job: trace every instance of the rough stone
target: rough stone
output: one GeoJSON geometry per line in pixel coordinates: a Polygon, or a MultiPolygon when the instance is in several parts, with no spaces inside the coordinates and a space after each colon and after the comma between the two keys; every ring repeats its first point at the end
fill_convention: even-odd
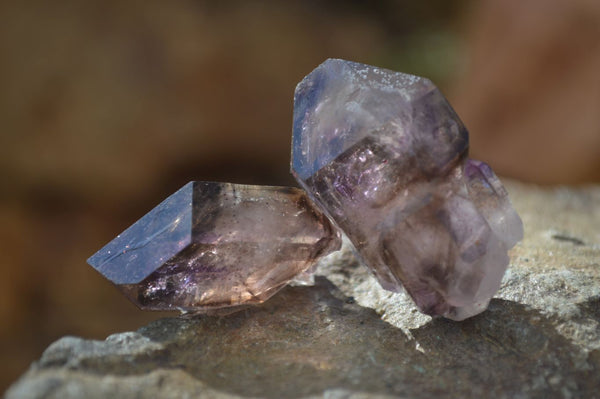
{"type": "Polygon", "coordinates": [[[112,335],[102,342],[67,336],[50,345],[38,361],[6,392],[6,398],[116,398],[123,397],[292,398],[445,398],[600,398],[600,186],[583,188],[541,188],[514,183],[506,185],[525,224],[525,239],[512,250],[512,263],[487,311],[459,323],[420,314],[407,295],[383,290],[346,248],[323,259],[314,286],[286,287],[266,303],[226,316],[182,316],[158,320],[136,331],[112,335]]]}

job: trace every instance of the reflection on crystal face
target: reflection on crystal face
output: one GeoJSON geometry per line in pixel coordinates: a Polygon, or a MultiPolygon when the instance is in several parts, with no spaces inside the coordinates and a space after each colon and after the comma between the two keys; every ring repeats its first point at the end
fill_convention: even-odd
{"type": "Polygon", "coordinates": [[[301,190],[290,188],[250,186],[223,183],[191,182],[172,195],[90,258],[88,262],[116,285],[138,306],[145,309],[162,310],[175,309],[198,311],[261,302],[271,296],[297,275],[310,268],[318,258],[338,249],[340,245],[339,233],[321,213],[315,209],[301,190]]]}
{"type": "Polygon", "coordinates": [[[342,60],[329,59],[319,66],[297,86],[295,96],[292,159],[292,173],[311,196],[347,235],[365,264],[371,269],[385,289],[397,291],[404,287],[422,311],[459,320],[483,311],[498,288],[508,262],[507,250],[522,238],[522,223],[511,206],[503,186],[488,166],[481,162],[467,159],[468,131],[438,89],[427,79],[342,60]]]}

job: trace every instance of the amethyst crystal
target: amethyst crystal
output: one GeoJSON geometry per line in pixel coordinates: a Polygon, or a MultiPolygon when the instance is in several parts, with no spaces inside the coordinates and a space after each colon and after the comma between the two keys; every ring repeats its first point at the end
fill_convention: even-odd
{"type": "Polygon", "coordinates": [[[521,220],[511,206],[506,191],[488,166],[481,162],[467,159],[468,135],[466,128],[438,89],[427,79],[342,60],[331,59],[324,62],[298,84],[295,94],[292,159],[292,173],[313,199],[347,235],[362,260],[373,272],[385,290],[398,291],[403,286],[424,313],[460,320],[482,312],[498,288],[509,261],[507,251],[523,237],[521,220]]]}
{"type": "Polygon", "coordinates": [[[270,297],[292,279],[312,266],[318,258],[338,249],[340,245],[339,234],[322,213],[315,209],[302,191],[293,188],[249,186],[223,183],[190,182],[168,198],[87,260],[92,266],[115,284],[140,308],[155,310],[179,309],[189,311],[199,311],[262,302],[270,297]]]}

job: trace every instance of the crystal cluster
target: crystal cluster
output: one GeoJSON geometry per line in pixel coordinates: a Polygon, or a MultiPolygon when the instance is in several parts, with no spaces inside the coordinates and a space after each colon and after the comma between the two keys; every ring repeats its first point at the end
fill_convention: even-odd
{"type": "Polygon", "coordinates": [[[307,270],[320,257],[340,248],[339,234],[326,217],[312,205],[303,191],[293,188],[254,186],[206,182],[189,182],[87,260],[91,265],[116,285],[136,304],[143,309],[162,310],[177,309],[195,312],[246,304],[259,303],[270,297],[297,275],[307,270]]]}
{"type": "Polygon", "coordinates": [[[403,286],[424,313],[460,320],[482,312],[498,288],[509,261],[507,252],[523,235],[521,220],[513,209],[502,184],[486,164],[468,158],[468,132],[441,92],[427,79],[342,60],[331,59],[324,62],[297,85],[295,96],[292,154],[292,173],[314,201],[350,239],[358,255],[371,270],[385,289],[398,292],[403,286]]]}
{"type": "Polygon", "coordinates": [[[292,147],[292,173],[306,192],[292,188],[238,185],[225,183],[192,182],[184,186],[90,258],[88,262],[142,309],[164,310],[173,309],[198,312],[262,302],[292,280],[303,278],[319,258],[340,248],[340,229],[350,240],[358,257],[369,267],[385,289],[393,291],[406,290],[423,313],[461,320],[483,311],[498,288],[509,261],[507,252],[523,237],[522,222],[513,209],[503,186],[486,163],[468,159],[468,132],[439,90],[427,79],[342,60],[329,59],[314,70],[296,87],[292,147]]]}

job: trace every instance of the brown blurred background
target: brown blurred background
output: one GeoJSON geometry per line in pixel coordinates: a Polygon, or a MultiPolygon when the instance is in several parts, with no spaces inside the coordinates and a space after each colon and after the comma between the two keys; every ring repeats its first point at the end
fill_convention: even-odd
{"type": "Polygon", "coordinates": [[[0,388],[5,389],[50,342],[68,333],[98,339],[111,333],[136,328],[161,315],[139,311],[85,263],[86,258],[184,183],[193,179],[265,184],[295,184],[288,173],[293,91],[296,83],[327,57],[340,57],[430,77],[447,95],[470,130],[473,156],[487,161],[502,175],[542,184],[600,182],[600,1],[588,0],[392,1],[217,1],[144,2],[108,0],[52,2],[40,1],[2,2],[0,6],[0,224],[0,357],[0,388]]]}

